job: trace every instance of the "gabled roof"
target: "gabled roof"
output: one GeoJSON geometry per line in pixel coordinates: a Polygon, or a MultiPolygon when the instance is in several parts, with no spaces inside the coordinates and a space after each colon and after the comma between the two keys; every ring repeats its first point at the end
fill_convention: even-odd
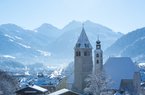
{"type": "Polygon", "coordinates": [[[28,92],[32,93],[30,92],[43,93],[48,92],[48,90],[39,86],[35,85],[31,86],[29,86],[24,88],[17,91],[15,92],[18,93],[23,93],[27,92],[28,94],[28,92]]]}
{"type": "Polygon", "coordinates": [[[78,48],[92,48],[92,47],[85,32],[85,30],[83,26],[82,31],[79,37],[75,47],[78,48]]]}
{"type": "Polygon", "coordinates": [[[48,95],[79,95],[79,94],[70,90],[64,88],[64,89],[59,90],[48,95]]]}
{"type": "Polygon", "coordinates": [[[136,66],[131,59],[132,58],[126,57],[111,57],[105,62],[104,67],[106,74],[110,77],[113,82],[111,85],[113,88],[118,89],[121,81],[121,79],[132,79],[133,77],[134,72],[138,69],[137,68],[136,66]]]}

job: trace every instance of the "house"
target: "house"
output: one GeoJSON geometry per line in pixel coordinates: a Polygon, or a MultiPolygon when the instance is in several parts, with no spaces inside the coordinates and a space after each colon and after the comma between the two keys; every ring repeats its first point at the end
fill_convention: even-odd
{"type": "Polygon", "coordinates": [[[59,90],[50,94],[47,95],[79,95],[79,94],[75,92],[64,88],[64,89],[59,90]]]}
{"type": "Polygon", "coordinates": [[[28,86],[17,91],[16,90],[16,95],[47,95],[48,94],[48,90],[39,86],[35,85],[31,85],[33,86],[28,86]]]}

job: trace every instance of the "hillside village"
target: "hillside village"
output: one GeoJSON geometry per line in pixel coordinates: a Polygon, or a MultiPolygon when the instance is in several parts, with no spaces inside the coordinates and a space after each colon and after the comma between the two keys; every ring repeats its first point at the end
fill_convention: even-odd
{"type": "MultiPolygon", "coordinates": [[[[101,42],[97,36],[96,46],[94,52],[92,52],[92,46],[89,40],[85,31],[84,24],[82,27],[81,33],[78,39],[74,48],[74,62],[71,62],[67,68],[65,69],[62,68],[57,70],[51,71],[43,70],[43,72],[36,73],[34,72],[32,73],[28,72],[27,67],[24,71],[20,70],[21,72],[14,73],[12,74],[14,78],[15,78],[19,81],[19,85],[17,89],[12,91],[11,93],[15,95],[68,95],[144,95],[145,93],[145,73],[144,68],[140,67],[140,68],[134,63],[130,57],[108,57],[107,61],[104,62],[103,51],[101,48],[101,42]],[[86,82],[86,79],[90,79],[88,80],[86,82]]],[[[1,95],[2,95],[6,92],[0,91],[1,95]]]]}

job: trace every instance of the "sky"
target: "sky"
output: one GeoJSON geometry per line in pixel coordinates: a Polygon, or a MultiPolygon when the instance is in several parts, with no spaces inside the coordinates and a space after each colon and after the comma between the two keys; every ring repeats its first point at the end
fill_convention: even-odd
{"type": "Polygon", "coordinates": [[[0,0],[0,24],[13,23],[24,28],[30,29],[34,29],[38,27],[42,24],[44,23],[48,23],[53,25],[59,28],[63,28],[66,25],[73,20],[84,22],[84,21],[89,20],[96,23],[103,25],[117,32],[127,33],[138,28],[140,28],[145,27],[145,8],[144,3],[145,5],[145,0],[0,0]]]}

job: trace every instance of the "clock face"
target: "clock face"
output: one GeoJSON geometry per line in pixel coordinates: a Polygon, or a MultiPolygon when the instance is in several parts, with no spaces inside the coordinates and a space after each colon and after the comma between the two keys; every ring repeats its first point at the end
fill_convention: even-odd
{"type": "Polygon", "coordinates": [[[97,46],[98,50],[100,47],[98,44],[97,46]]]}

